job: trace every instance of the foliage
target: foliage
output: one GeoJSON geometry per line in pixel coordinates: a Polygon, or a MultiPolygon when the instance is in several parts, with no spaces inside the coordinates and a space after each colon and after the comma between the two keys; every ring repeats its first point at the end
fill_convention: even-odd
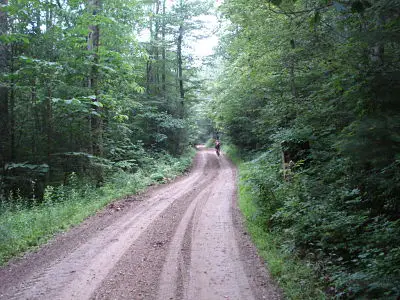
{"type": "MultiPolygon", "coordinates": [[[[279,285],[288,299],[325,299],[323,288],[310,263],[305,264],[295,256],[280,247],[281,238],[278,235],[268,231],[265,225],[268,221],[265,216],[260,210],[262,204],[254,202],[255,199],[262,200],[257,198],[253,193],[260,194],[254,188],[254,183],[249,181],[251,173],[257,169],[254,161],[250,163],[239,163],[239,170],[240,177],[239,186],[239,206],[245,218],[247,228],[261,256],[267,261],[268,269],[279,285]]],[[[266,160],[265,154],[261,159],[266,160]]]]}
{"type": "Polygon", "coordinates": [[[312,263],[326,285],[328,294],[340,298],[395,298],[399,296],[400,281],[398,247],[400,206],[399,197],[399,140],[400,108],[397,101],[400,90],[399,61],[399,7],[391,1],[352,1],[348,2],[298,1],[254,1],[232,0],[223,4],[220,11],[227,20],[221,46],[225,62],[224,70],[214,89],[215,96],[210,106],[214,123],[229,135],[229,140],[240,149],[255,155],[247,159],[249,171],[242,174],[245,190],[253,199],[257,218],[262,220],[266,229],[278,238],[284,251],[312,263]]]}
{"type": "Polygon", "coordinates": [[[192,104],[199,98],[195,91],[203,84],[196,79],[197,72],[190,54],[190,44],[195,38],[194,31],[202,29],[202,23],[194,19],[208,10],[210,3],[186,0],[172,6],[166,6],[166,1],[107,0],[94,1],[78,0],[70,1],[4,0],[0,7],[0,144],[0,193],[2,218],[0,222],[1,260],[41,242],[55,232],[81,220],[116,197],[135,192],[140,188],[156,182],[167,182],[185,170],[190,162],[189,143],[196,139],[196,131],[190,131],[195,119],[190,116],[192,104]],[[185,34],[178,39],[181,26],[185,34]],[[75,180],[83,183],[75,186],[75,180]],[[146,40],[147,32],[151,36],[146,40]]]}
{"type": "Polygon", "coordinates": [[[201,83],[195,79],[197,71],[193,65],[188,50],[195,31],[202,29],[202,23],[194,18],[208,11],[210,3],[194,1],[183,1],[171,7],[159,8],[167,1],[102,0],[96,10],[84,0],[70,1],[11,0],[0,8],[0,47],[10,55],[0,61],[1,92],[6,96],[0,96],[0,118],[2,122],[0,145],[0,177],[3,189],[31,196],[30,181],[36,181],[36,195],[42,197],[46,184],[56,185],[63,183],[68,174],[75,172],[81,177],[90,177],[95,184],[102,185],[108,172],[118,169],[134,173],[152,160],[145,154],[150,150],[156,153],[166,151],[174,156],[181,155],[197,133],[189,130],[194,119],[188,119],[192,103],[197,100],[196,89],[200,88],[201,83]],[[40,166],[46,164],[49,169],[45,176],[26,175],[26,183],[4,166],[24,164],[40,166]],[[181,24],[186,31],[182,41],[181,62],[177,57],[177,35],[181,24]],[[185,96],[181,100],[178,80],[184,83],[185,96]],[[184,71],[184,77],[177,73],[178,64],[184,71]],[[145,42],[143,36],[149,30],[150,40],[145,42]]]}
{"type": "Polygon", "coordinates": [[[0,195],[0,264],[5,263],[8,259],[45,242],[55,234],[83,221],[83,220],[111,202],[126,196],[134,194],[148,186],[163,181],[170,180],[183,173],[190,165],[195,152],[189,148],[183,157],[178,159],[166,154],[160,154],[155,157],[148,156],[149,162],[142,168],[138,169],[135,173],[117,172],[107,178],[102,187],[96,187],[91,183],[80,180],[76,174],[72,173],[68,178],[66,185],[47,186],[44,192],[43,201],[39,203],[36,198],[24,198],[18,194],[0,195]],[[162,174],[162,180],[158,180],[154,174],[162,174]]]}

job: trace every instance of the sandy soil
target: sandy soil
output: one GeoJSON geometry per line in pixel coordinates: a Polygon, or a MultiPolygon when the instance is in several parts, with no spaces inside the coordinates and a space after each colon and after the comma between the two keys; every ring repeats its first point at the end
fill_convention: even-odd
{"type": "Polygon", "coordinates": [[[280,291],[272,281],[245,231],[236,203],[236,169],[223,155],[218,158],[212,150],[200,149],[190,173],[169,184],[151,188],[146,193],[113,203],[101,212],[85,221],[82,225],[58,236],[42,248],[12,261],[0,270],[0,299],[187,299],[191,300],[236,299],[282,299],[280,291]]]}

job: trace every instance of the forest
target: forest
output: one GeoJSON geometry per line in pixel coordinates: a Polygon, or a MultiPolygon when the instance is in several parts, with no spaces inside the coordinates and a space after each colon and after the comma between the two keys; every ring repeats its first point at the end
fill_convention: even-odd
{"type": "Polygon", "coordinates": [[[0,0],[0,242],[0,266],[10,258],[51,238],[54,233],[65,230],[80,222],[114,200],[137,193],[150,185],[169,181],[189,168],[194,152],[193,145],[200,131],[193,113],[202,93],[202,80],[195,76],[199,71],[199,59],[192,55],[190,45],[200,39],[208,30],[199,16],[207,14],[214,2],[193,1],[75,0],[0,0]]]}
{"type": "MultiPolygon", "coordinates": [[[[239,195],[249,200],[256,209],[248,221],[258,224],[270,237],[285,257],[294,257],[310,267],[318,281],[321,298],[337,298],[398,299],[400,291],[400,106],[397,102],[400,95],[400,2],[396,0],[226,0],[222,1],[180,0],[0,0],[0,253],[0,264],[19,251],[38,244],[46,234],[41,228],[34,237],[22,243],[17,231],[39,217],[25,218],[39,207],[49,208],[74,202],[74,210],[81,210],[81,201],[91,202],[95,198],[117,188],[126,187],[123,193],[131,193],[153,182],[165,182],[189,166],[194,145],[218,137],[222,139],[222,149],[239,163],[239,195]],[[217,34],[220,39],[214,55],[200,60],[193,52],[205,37],[217,34]],[[219,21],[212,30],[201,16],[215,14],[219,21]],[[14,225],[8,222],[15,211],[26,211],[25,217],[14,225]]],[[[71,215],[65,214],[61,229],[69,226],[71,215]]],[[[273,273],[283,285],[282,275],[273,273]]],[[[62,219],[53,215],[54,222],[62,219]]]]}
{"type": "Polygon", "coordinates": [[[327,1],[323,0],[273,0],[269,1],[243,0],[228,0],[221,6],[221,15],[227,19],[219,50],[225,63],[220,78],[213,87],[215,96],[211,102],[215,126],[225,133],[246,160],[242,174],[242,193],[250,194],[258,208],[256,216],[266,229],[275,236],[277,244],[290,256],[297,256],[309,262],[327,285],[326,293],[334,298],[395,299],[400,296],[400,197],[400,108],[399,104],[400,86],[400,1],[374,0],[327,1]]]}
{"type": "Polygon", "coordinates": [[[1,72],[2,76],[1,95],[1,152],[0,161],[6,191],[17,185],[24,196],[31,193],[31,181],[36,181],[38,197],[43,194],[44,185],[65,183],[65,175],[74,172],[88,176],[98,183],[104,181],[105,172],[119,169],[130,172],[140,167],[145,153],[168,153],[172,155],[180,155],[192,141],[190,131],[195,131],[195,124],[189,117],[191,105],[196,99],[200,86],[192,76],[196,71],[192,57],[185,54],[190,33],[202,28],[201,21],[196,21],[196,17],[210,9],[210,4],[198,2],[189,5],[183,1],[173,6],[165,1],[54,1],[2,1],[1,24],[1,72]]]}

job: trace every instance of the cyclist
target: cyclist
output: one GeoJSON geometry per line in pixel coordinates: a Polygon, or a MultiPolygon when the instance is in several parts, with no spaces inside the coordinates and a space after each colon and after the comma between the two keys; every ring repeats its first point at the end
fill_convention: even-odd
{"type": "Polygon", "coordinates": [[[219,139],[216,139],[215,142],[215,146],[216,152],[219,157],[220,154],[220,150],[221,144],[219,139]]]}

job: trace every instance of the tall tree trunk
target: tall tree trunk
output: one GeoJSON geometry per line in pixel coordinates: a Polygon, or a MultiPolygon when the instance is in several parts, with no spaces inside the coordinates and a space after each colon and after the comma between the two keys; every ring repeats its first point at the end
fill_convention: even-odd
{"type": "MultiPolygon", "coordinates": [[[[298,96],[297,90],[295,82],[295,59],[294,54],[290,57],[289,66],[289,73],[290,79],[289,77],[290,83],[290,85],[292,96],[295,98],[299,97],[298,96]]],[[[292,38],[290,41],[290,42],[292,49],[295,49],[295,42],[292,38]]]]}
{"type": "Polygon", "coordinates": [[[149,57],[146,64],[146,86],[147,94],[150,95],[152,94],[153,80],[153,44],[152,46],[154,33],[153,30],[153,19],[151,16],[149,24],[150,34],[150,43],[148,48],[149,56],[149,57]]]}
{"type": "MultiPolygon", "coordinates": [[[[10,141],[10,135],[9,112],[9,90],[8,83],[2,82],[0,85],[0,152],[0,170],[4,167],[5,163],[10,160],[11,156],[10,152],[11,148],[10,141]]],[[[8,73],[9,69],[10,50],[8,45],[4,43],[0,43],[0,74],[8,73]]],[[[7,13],[1,10],[0,11],[0,35],[5,35],[8,31],[8,20],[7,13]]],[[[8,0],[0,0],[0,5],[8,5],[8,0]]]]}
{"type": "Polygon", "coordinates": [[[53,25],[53,13],[52,2],[51,0],[47,0],[46,3],[46,21],[45,19],[46,26],[46,30],[50,30],[53,25]]]}
{"type": "MultiPolygon", "coordinates": [[[[10,159],[11,161],[15,161],[16,157],[16,147],[15,128],[16,130],[15,121],[15,83],[13,77],[10,81],[9,105],[9,124],[10,144],[9,148],[10,154],[10,159]]],[[[15,56],[15,46],[11,44],[10,69],[10,73],[14,73],[15,70],[14,65],[14,61],[13,57],[15,56]]]]}
{"type": "Polygon", "coordinates": [[[155,14],[156,18],[155,27],[155,35],[154,37],[155,41],[154,46],[154,50],[155,68],[155,72],[154,76],[155,82],[155,94],[159,96],[160,90],[160,86],[159,88],[160,83],[159,76],[159,66],[160,68],[159,59],[159,46],[160,42],[159,41],[160,21],[160,0],[156,0],[156,5],[155,14]]]}
{"type": "MultiPolygon", "coordinates": [[[[178,74],[179,89],[180,99],[180,108],[179,117],[183,118],[185,114],[184,99],[185,94],[184,90],[183,77],[183,67],[182,48],[184,31],[182,23],[179,28],[179,32],[177,44],[177,48],[178,74]]],[[[176,153],[180,153],[181,149],[180,145],[183,139],[183,132],[179,132],[178,134],[174,152],[176,153]]]]}
{"type": "Polygon", "coordinates": [[[150,57],[146,64],[146,88],[147,94],[151,94],[152,75],[152,66],[151,57],[150,57]]]}
{"type": "Polygon", "coordinates": [[[160,52],[159,48],[160,40],[159,42],[160,22],[160,0],[154,0],[152,8],[152,14],[153,16],[150,20],[149,29],[150,27],[150,43],[148,51],[149,51],[149,60],[147,63],[147,91],[149,95],[156,96],[160,94],[160,76],[159,72],[160,66],[159,58],[160,52]]]}
{"type": "Polygon", "coordinates": [[[184,108],[184,94],[183,75],[183,68],[182,49],[183,36],[184,32],[183,25],[180,25],[177,46],[177,50],[178,70],[178,74],[179,90],[181,102],[182,115],[183,114],[184,108]]]}
{"type": "Polygon", "coordinates": [[[52,153],[54,149],[53,148],[53,118],[52,97],[52,92],[51,87],[52,86],[48,85],[47,90],[47,98],[46,109],[47,117],[46,115],[47,123],[47,133],[46,131],[47,139],[47,157],[48,161],[50,160],[50,156],[52,153]]]}
{"type": "MultiPolygon", "coordinates": [[[[97,23],[89,26],[88,46],[88,51],[92,53],[92,58],[93,60],[88,81],[88,86],[93,92],[95,96],[92,100],[93,102],[93,112],[90,117],[91,123],[91,153],[97,156],[101,156],[103,151],[103,141],[102,137],[103,133],[102,124],[102,120],[100,114],[100,108],[98,104],[99,100],[98,79],[98,69],[99,57],[98,53],[100,40],[100,27],[97,23]]],[[[101,8],[101,0],[88,0],[88,7],[90,11],[93,16],[97,15],[101,8]]]]}
{"type": "Polygon", "coordinates": [[[295,74],[294,70],[295,68],[295,64],[293,60],[292,62],[291,60],[289,69],[290,73],[290,84],[292,96],[295,98],[297,98],[298,95],[296,86],[295,81],[295,74]]]}
{"type": "Polygon", "coordinates": [[[38,153],[38,143],[40,143],[40,141],[39,137],[41,133],[40,114],[37,104],[37,84],[38,78],[36,77],[32,77],[31,82],[31,96],[30,103],[31,107],[30,108],[34,121],[34,125],[32,129],[31,130],[31,155],[32,157],[36,157],[38,153]]]}
{"type": "Polygon", "coordinates": [[[163,0],[162,7],[162,80],[161,78],[162,84],[162,96],[165,102],[166,98],[166,39],[165,41],[166,33],[166,0],[163,0]]]}

